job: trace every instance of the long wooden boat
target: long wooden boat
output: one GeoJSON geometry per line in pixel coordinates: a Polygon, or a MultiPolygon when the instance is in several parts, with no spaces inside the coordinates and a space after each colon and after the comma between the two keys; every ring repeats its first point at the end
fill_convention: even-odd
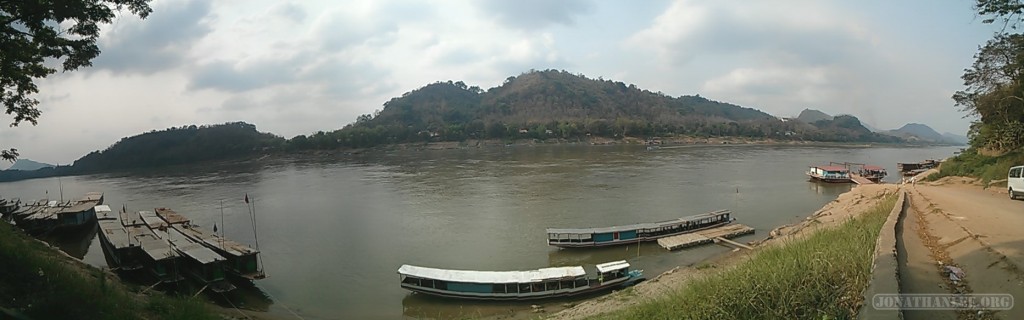
{"type": "Polygon", "coordinates": [[[732,222],[730,210],[720,210],[702,214],[666,221],[619,226],[596,228],[562,229],[554,228],[546,229],[548,236],[548,244],[560,247],[589,247],[606,246],[637,243],[639,241],[652,241],[664,237],[693,232],[725,225],[732,222]]]}
{"type": "Polygon", "coordinates": [[[630,265],[625,261],[615,261],[596,265],[596,276],[589,276],[586,270],[581,266],[544,268],[526,271],[481,271],[441,269],[406,265],[402,265],[398,270],[402,288],[415,292],[437,296],[479,300],[529,300],[572,296],[628,286],[644,280],[641,270],[630,270],[630,265]]]}
{"type": "Polygon", "coordinates": [[[813,180],[831,183],[848,183],[852,182],[848,168],[844,166],[839,166],[832,165],[828,166],[811,166],[806,174],[813,180]]]}
{"type": "Polygon", "coordinates": [[[41,200],[35,203],[23,205],[24,209],[13,214],[13,219],[18,226],[30,234],[35,234],[49,232],[60,229],[71,229],[92,226],[91,222],[95,219],[95,212],[94,207],[103,203],[103,194],[98,192],[91,192],[77,200],[61,202],[54,200],[41,200]]]}
{"type": "Polygon", "coordinates": [[[199,226],[191,224],[189,219],[168,208],[155,208],[157,215],[173,228],[192,240],[214,251],[226,259],[225,266],[227,270],[231,275],[250,280],[265,279],[265,273],[259,268],[258,259],[259,251],[246,245],[227,239],[199,226]]]}
{"type": "Polygon", "coordinates": [[[172,247],[169,241],[166,233],[158,230],[152,230],[145,224],[141,218],[141,214],[137,212],[133,213],[121,212],[121,222],[130,236],[138,241],[144,252],[143,261],[144,269],[163,283],[170,283],[185,280],[177,265],[183,265],[182,257],[172,247]]]}
{"type": "Polygon", "coordinates": [[[236,288],[226,280],[224,266],[225,259],[215,252],[196,242],[183,234],[161,218],[153,211],[139,211],[140,219],[155,233],[166,232],[166,240],[170,242],[171,248],[182,257],[179,271],[189,276],[195,280],[207,286],[215,292],[226,292],[236,288]]]}
{"type": "Polygon", "coordinates": [[[96,215],[101,247],[108,263],[114,268],[125,271],[139,270],[143,268],[143,256],[145,253],[139,241],[128,233],[125,227],[119,220],[119,215],[114,214],[107,205],[99,205],[95,207],[96,215]]]}

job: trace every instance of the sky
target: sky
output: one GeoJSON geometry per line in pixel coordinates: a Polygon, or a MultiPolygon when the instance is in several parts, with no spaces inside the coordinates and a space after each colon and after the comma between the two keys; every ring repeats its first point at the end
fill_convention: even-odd
{"type": "MultiPolygon", "coordinates": [[[[968,0],[849,1],[827,0],[736,1],[508,0],[450,1],[365,0],[335,1],[191,0],[153,0],[153,13],[144,21],[125,12],[102,30],[98,44],[102,52],[91,67],[38,80],[41,115],[38,125],[0,126],[0,148],[18,148],[22,157],[53,164],[67,164],[92,151],[105,149],[124,137],[172,127],[242,121],[255,124],[259,130],[287,137],[337,129],[379,108],[388,100],[436,81],[459,80],[485,89],[500,85],[505,78],[533,70],[558,69],[623,82],[672,96],[695,95],[754,108],[781,117],[793,117],[806,107],[832,114],[850,114],[879,129],[894,129],[911,122],[924,123],[939,131],[965,135],[971,120],[955,107],[950,95],[963,87],[960,77],[980,45],[990,39],[998,27],[982,23],[968,0]]],[[[1,115],[0,121],[12,122],[11,115],[1,115]]]]}

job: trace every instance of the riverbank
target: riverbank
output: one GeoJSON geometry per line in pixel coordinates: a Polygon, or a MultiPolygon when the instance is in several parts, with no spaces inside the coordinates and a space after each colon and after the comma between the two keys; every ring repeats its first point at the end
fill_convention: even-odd
{"type": "Polygon", "coordinates": [[[144,288],[123,284],[117,276],[107,271],[98,269],[70,256],[22,232],[13,225],[0,222],[0,318],[53,319],[222,319],[199,299],[172,297],[156,291],[141,293],[144,288]]]}
{"type": "MultiPolygon", "coordinates": [[[[739,272],[736,268],[757,257],[764,250],[810,237],[822,230],[832,230],[846,222],[864,215],[890,199],[898,190],[897,185],[883,184],[859,186],[843,194],[801,222],[796,224],[783,226],[770,231],[767,239],[751,243],[759,248],[753,251],[733,251],[706,262],[691,266],[682,266],[664,273],[635,287],[585,302],[552,315],[552,319],[582,319],[596,317],[605,317],[609,314],[628,317],[650,311],[643,306],[673,298],[688,286],[699,285],[703,280],[728,272],[739,272]]],[[[748,270],[756,271],[763,275],[767,272],[778,272],[778,269],[762,270],[748,270]]],[[[822,244],[829,239],[815,241],[822,244]]],[[[886,213],[892,208],[884,208],[886,213]]],[[[766,268],[770,266],[761,265],[766,268]]]]}

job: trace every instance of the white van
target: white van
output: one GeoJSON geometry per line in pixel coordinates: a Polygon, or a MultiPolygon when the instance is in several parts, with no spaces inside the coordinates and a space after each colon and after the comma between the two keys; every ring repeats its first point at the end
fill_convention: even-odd
{"type": "Polygon", "coordinates": [[[1024,166],[1016,166],[1010,168],[1008,175],[1007,182],[1007,186],[1010,199],[1015,199],[1019,196],[1024,196],[1024,166]]]}

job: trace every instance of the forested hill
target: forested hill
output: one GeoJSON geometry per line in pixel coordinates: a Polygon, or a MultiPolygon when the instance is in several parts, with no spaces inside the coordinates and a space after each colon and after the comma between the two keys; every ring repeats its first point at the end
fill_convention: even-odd
{"type": "Polygon", "coordinates": [[[363,147],[392,143],[435,141],[460,141],[470,139],[575,139],[588,136],[615,137],[659,137],[681,135],[702,137],[727,136],[766,139],[830,141],[839,142],[902,142],[900,138],[871,133],[856,121],[856,126],[834,125],[831,121],[814,125],[798,121],[787,121],[757,110],[695,96],[672,97],[615,81],[589,78],[564,71],[548,70],[530,72],[507,78],[502,85],[486,90],[457,81],[436,82],[394,98],[384,104],[384,108],[374,114],[360,116],[355,123],[333,132],[319,132],[311,136],[297,136],[289,145],[300,149],[311,148],[363,147]]]}
{"type": "Polygon", "coordinates": [[[619,119],[649,123],[681,124],[697,118],[706,119],[714,122],[764,120],[775,118],[759,110],[709,100],[698,96],[684,96],[677,98],[645,90],[620,82],[592,79],[562,71],[549,70],[532,72],[509,78],[500,86],[484,91],[478,87],[470,87],[462,82],[436,82],[393,99],[384,104],[384,109],[366,125],[394,125],[411,126],[424,130],[438,130],[450,125],[466,124],[476,121],[526,127],[554,122],[573,122],[585,124],[591,120],[615,121],[619,119]]]}
{"type": "Polygon", "coordinates": [[[83,173],[104,171],[191,163],[203,161],[256,154],[270,151],[284,146],[286,142],[284,138],[268,133],[259,132],[254,125],[243,122],[234,122],[224,124],[199,126],[193,125],[150,132],[124,138],[104,150],[90,153],[75,161],[71,169],[77,173],[83,173]]]}

